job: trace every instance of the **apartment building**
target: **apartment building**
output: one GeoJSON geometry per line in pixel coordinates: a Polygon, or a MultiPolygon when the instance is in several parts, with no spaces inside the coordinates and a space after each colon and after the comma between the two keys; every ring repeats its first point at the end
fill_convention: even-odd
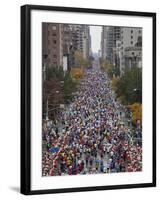
{"type": "Polygon", "coordinates": [[[118,68],[118,71],[122,74],[123,74],[125,70],[135,66],[142,67],[142,28],[132,27],[111,27],[103,26],[102,30],[101,43],[101,56],[104,61],[104,59],[106,60],[110,63],[114,65],[114,67],[118,68]]]}
{"type": "Polygon", "coordinates": [[[142,28],[134,28],[125,27],[121,28],[121,42],[120,59],[120,71],[123,73],[125,69],[130,68],[134,66],[142,67],[142,28]]]}

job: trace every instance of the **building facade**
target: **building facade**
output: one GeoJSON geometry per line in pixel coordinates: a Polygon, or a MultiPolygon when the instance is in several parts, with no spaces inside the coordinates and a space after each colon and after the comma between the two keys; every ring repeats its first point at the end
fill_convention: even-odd
{"type": "Polygon", "coordinates": [[[46,65],[49,67],[57,66],[61,66],[62,64],[63,44],[62,39],[62,26],[61,24],[49,23],[42,23],[42,59],[43,66],[46,65]]]}
{"type": "Polygon", "coordinates": [[[42,59],[43,69],[45,70],[46,66],[49,67],[57,67],[62,66],[63,68],[64,61],[65,59],[65,69],[66,67],[66,59],[67,61],[67,68],[70,69],[73,65],[74,67],[74,51],[79,50],[82,54],[84,58],[88,59],[90,54],[91,48],[91,39],[90,35],[89,26],[85,25],[72,25],[68,24],[48,23],[42,23],[42,59]]]}
{"type": "Polygon", "coordinates": [[[103,26],[102,29],[102,33],[101,46],[102,54],[102,58],[107,60],[109,63],[113,63],[114,62],[113,58],[114,60],[114,49],[116,46],[116,41],[120,40],[120,29],[121,31],[120,27],[111,27],[103,26]]]}
{"type": "Polygon", "coordinates": [[[103,60],[107,60],[107,62],[111,63],[116,68],[118,68],[119,74],[123,74],[125,70],[135,66],[142,67],[142,29],[140,28],[120,27],[109,27],[105,26],[102,28],[101,47],[101,56],[103,60]]]}
{"type": "Polygon", "coordinates": [[[121,28],[121,42],[120,59],[120,70],[122,74],[125,70],[134,66],[142,67],[142,28],[132,28],[125,27],[121,28]]]}

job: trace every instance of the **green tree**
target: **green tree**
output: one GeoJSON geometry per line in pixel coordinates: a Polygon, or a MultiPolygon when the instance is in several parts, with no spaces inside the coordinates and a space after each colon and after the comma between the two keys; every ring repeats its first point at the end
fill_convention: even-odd
{"type": "Polygon", "coordinates": [[[72,100],[73,96],[73,93],[77,90],[78,82],[79,81],[74,81],[71,77],[69,73],[67,72],[65,75],[64,79],[64,83],[63,87],[64,95],[65,102],[67,103],[72,100]]]}
{"type": "MultiPolygon", "coordinates": [[[[43,84],[44,84],[43,89],[43,96],[44,104],[46,104],[46,96],[50,93],[54,95],[50,95],[50,99],[53,99],[55,103],[55,92],[58,91],[60,92],[57,95],[56,93],[57,98],[63,98],[64,102],[67,103],[68,101],[72,100],[73,96],[73,93],[77,90],[78,82],[78,81],[72,79],[71,74],[68,72],[64,72],[62,67],[51,67],[46,69],[46,79],[43,84]]],[[[63,101],[58,100],[61,104],[63,101]]]]}
{"type": "Polygon", "coordinates": [[[51,79],[49,80],[45,80],[43,83],[43,112],[44,116],[42,117],[49,117],[49,119],[54,119],[55,115],[56,115],[57,111],[59,108],[60,104],[63,104],[64,102],[64,96],[62,88],[60,84],[61,83],[56,80],[58,79],[51,79]]]}
{"type": "Polygon", "coordinates": [[[137,102],[141,103],[142,101],[142,69],[137,67],[133,67],[125,72],[124,74],[119,80],[117,84],[117,88],[116,92],[118,97],[124,96],[124,103],[131,104],[135,102],[137,102]]]}
{"type": "Polygon", "coordinates": [[[51,66],[53,67],[48,67],[46,71],[46,80],[50,80],[55,79],[61,81],[63,81],[64,77],[64,72],[62,67],[60,66],[61,67],[57,67],[51,66]]]}

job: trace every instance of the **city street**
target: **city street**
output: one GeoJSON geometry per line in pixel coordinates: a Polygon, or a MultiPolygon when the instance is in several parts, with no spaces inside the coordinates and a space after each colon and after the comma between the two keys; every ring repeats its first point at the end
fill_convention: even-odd
{"type": "Polygon", "coordinates": [[[141,129],[133,128],[128,118],[126,107],[115,100],[115,95],[110,85],[110,81],[105,73],[101,71],[99,61],[95,60],[91,69],[86,69],[85,74],[81,81],[79,90],[74,97],[74,99],[61,113],[59,122],[61,126],[58,130],[50,120],[43,129],[43,139],[44,147],[47,146],[47,148],[43,148],[42,175],[45,176],[67,175],[86,174],[106,173],[142,171],[142,151],[141,140],[139,139],[135,141],[134,135],[141,134],[141,129]]]}

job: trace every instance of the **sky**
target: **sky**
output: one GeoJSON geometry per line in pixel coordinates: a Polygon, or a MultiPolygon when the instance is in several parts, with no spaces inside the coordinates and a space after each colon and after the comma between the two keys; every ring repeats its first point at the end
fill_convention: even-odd
{"type": "Polygon", "coordinates": [[[98,53],[98,51],[100,48],[101,39],[101,35],[102,27],[100,26],[90,26],[90,30],[91,40],[91,44],[92,52],[97,53],[98,53]]]}

